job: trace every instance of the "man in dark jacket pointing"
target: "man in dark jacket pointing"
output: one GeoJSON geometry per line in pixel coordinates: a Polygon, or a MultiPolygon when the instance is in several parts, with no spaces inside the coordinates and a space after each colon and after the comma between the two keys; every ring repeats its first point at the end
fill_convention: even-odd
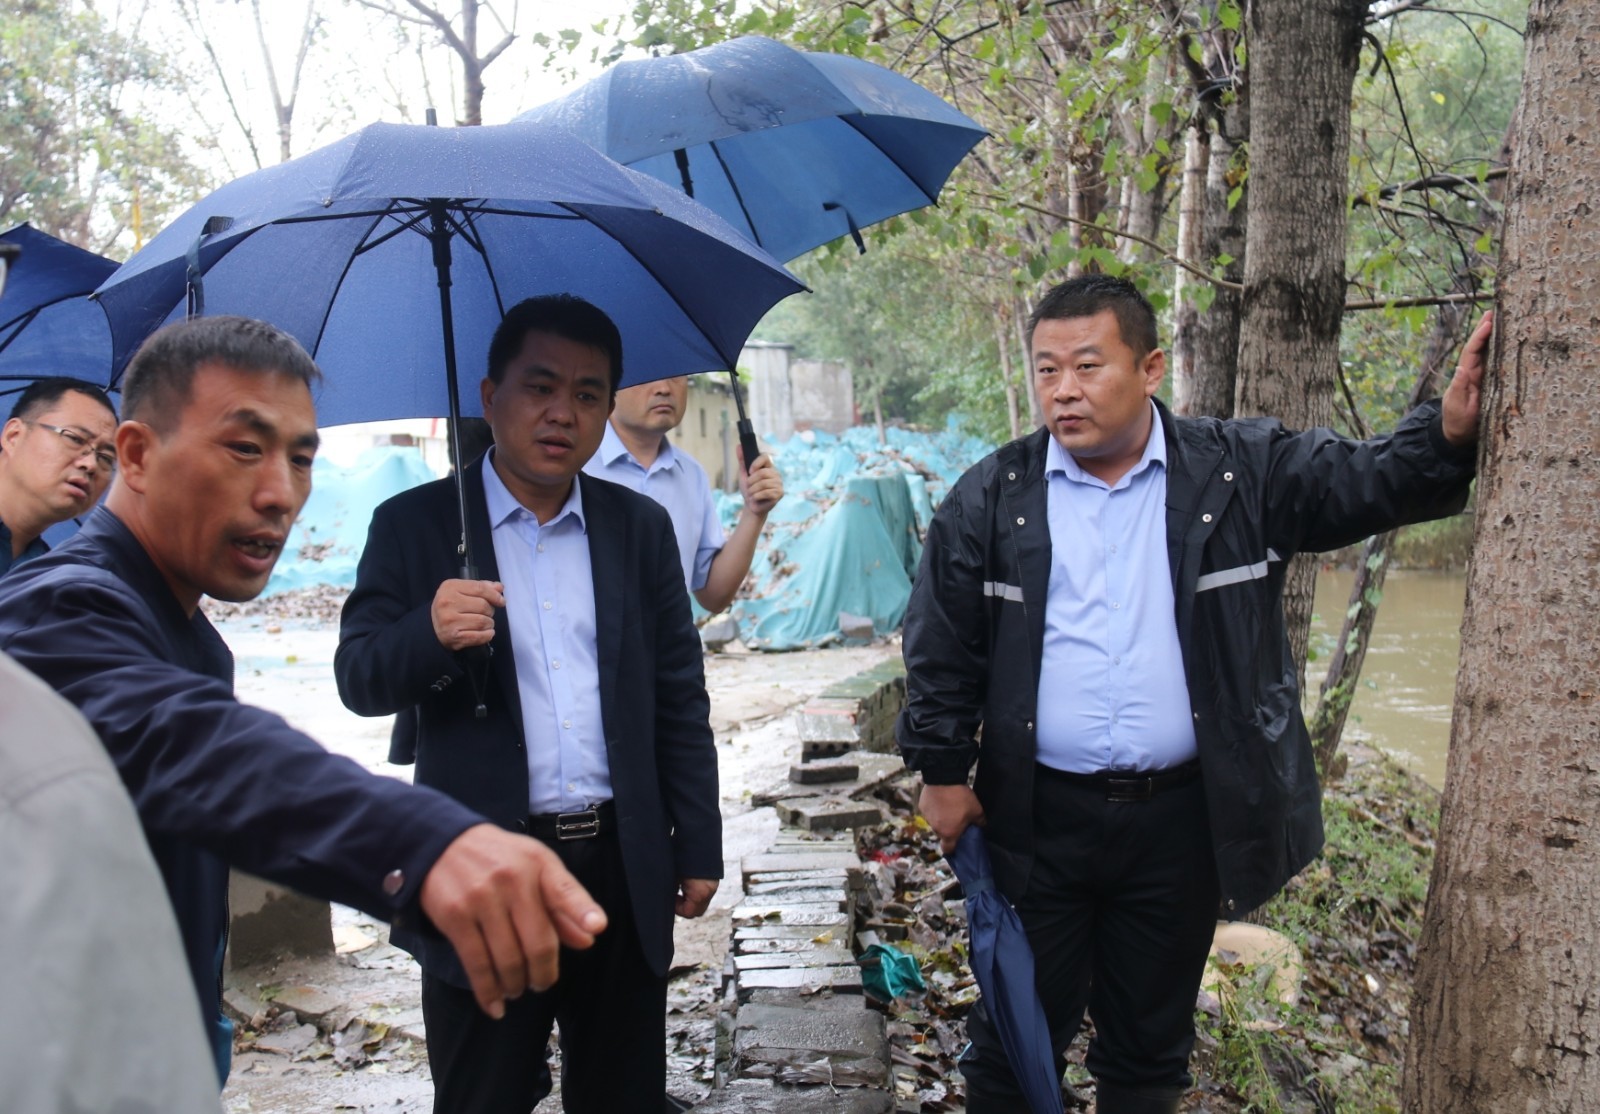
{"type": "MultiPolygon", "coordinates": [[[[1031,374],[1047,427],[1005,446],[964,474],[934,517],[903,631],[909,702],[896,731],[907,765],[923,774],[920,808],[948,852],[968,824],[984,825],[1000,890],[1016,905],[1036,954],[1037,982],[1059,1059],[1088,1009],[1096,1025],[1088,1056],[1101,1114],[1172,1114],[1189,1082],[1193,1006],[1219,907],[1233,917],[1261,904],[1321,850],[1320,794],[1280,608],[1286,562],[1295,552],[1331,550],[1387,529],[1460,511],[1473,474],[1487,317],[1473,334],[1444,400],[1419,407],[1388,437],[1357,443],[1323,429],[1295,434],[1272,420],[1176,419],[1153,398],[1166,370],[1151,306],[1129,282],[1095,274],[1058,285],[1041,300],[1030,321],[1031,374]]],[[[962,1059],[971,1114],[1027,1109],[983,1004],[968,1018],[972,1046],[962,1059]]]]}

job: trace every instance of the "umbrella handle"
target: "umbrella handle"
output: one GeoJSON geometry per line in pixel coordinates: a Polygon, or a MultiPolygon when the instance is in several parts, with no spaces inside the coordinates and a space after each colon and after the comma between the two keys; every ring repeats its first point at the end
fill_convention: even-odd
{"type": "Polygon", "coordinates": [[[756,458],[761,452],[750,418],[741,418],[736,422],[743,458],[744,471],[748,474],[756,458]]]}

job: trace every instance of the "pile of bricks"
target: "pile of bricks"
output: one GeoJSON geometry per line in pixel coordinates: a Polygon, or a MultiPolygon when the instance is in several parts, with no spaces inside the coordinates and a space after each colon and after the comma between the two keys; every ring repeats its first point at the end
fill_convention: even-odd
{"type": "Polygon", "coordinates": [[[718,1038],[717,1087],[695,1110],[755,1114],[879,1114],[895,1110],[890,1050],[884,1016],[863,994],[857,934],[867,879],[856,851],[854,829],[880,823],[885,811],[869,792],[902,767],[893,746],[893,721],[904,701],[904,671],[896,660],[832,686],[797,714],[802,743],[801,763],[791,768],[789,782],[756,798],[775,807],[783,826],[769,850],[743,859],[744,898],[735,909],[718,1038]]]}

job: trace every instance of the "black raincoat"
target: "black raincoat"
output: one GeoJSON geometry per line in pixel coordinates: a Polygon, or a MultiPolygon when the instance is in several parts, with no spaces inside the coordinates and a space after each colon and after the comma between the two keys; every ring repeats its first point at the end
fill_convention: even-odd
{"type": "MultiPolygon", "coordinates": [[[[1450,515],[1463,508],[1474,471],[1475,449],[1455,449],[1443,438],[1437,400],[1409,413],[1392,435],[1361,443],[1324,429],[1295,433],[1273,420],[1176,419],[1157,403],[1167,442],[1167,543],[1176,614],[1225,912],[1236,917],[1264,902],[1321,851],[1323,836],[1318,782],[1283,621],[1281,597],[1287,559],[1297,552],[1333,550],[1394,527],[1450,515]]],[[[1025,891],[1033,861],[1034,732],[1051,555],[1044,476],[1048,432],[1043,429],[998,449],[961,477],[933,518],[904,626],[908,703],[896,726],[904,760],[930,784],[961,784],[976,761],[975,790],[984,807],[998,888],[1016,901],[1025,891]]]]}

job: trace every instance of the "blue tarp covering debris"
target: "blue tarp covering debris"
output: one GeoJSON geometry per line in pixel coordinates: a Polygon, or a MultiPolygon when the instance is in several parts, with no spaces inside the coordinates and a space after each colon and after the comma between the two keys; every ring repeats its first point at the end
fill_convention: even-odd
{"type": "MultiPolygon", "coordinates": [[[[802,433],[772,448],[774,460],[785,478],[786,496],[771,514],[747,584],[732,609],[745,645],[765,650],[790,650],[825,645],[841,640],[840,613],[870,619],[875,633],[888,633],[901,625],[931,511],[963,472],[992,448],[951,428],[932,434],[890,428],[881,446],[876,428],[854,427],[837,436],[819,432],[802,433]]],[[[719,495],[719,509],[726,529],[736,522],[741,504],[737,495],[719,495]]]]}
{"type": "Polygon", "coordinates": [[[265,591],[266,595],[322,584],[351,588],[374,509],[391,496],[436,478],[415,447],[380,447],[366,450],[352,467],[342,468],[321,457],[313,464],[313,491],[299,517],[265,591]]]}
{"type": "MultiPolygon", "coordinates": [[[[989,445],[951,429],[931,434],[889,428],[882,446],[875,428],[857,427],[836,436],[819,432],[802,433],[772,448],[788,493],[771,514],[747,584],[732,610],[746,646],[767,650],[791,650],[840,642],[840,614],[869,619],[876,634],[890,633],[901,624],[931,511],[963,471],[989,451],[989,445]]],[[[341,468],[319,458],[314,470],[314,489],[267,588],[268,594],[323,584],[351,587],[373,509],[390,496],[434,478],[415,448],[373,448],[352,468],[341,468]]],[[[718,494],[718,510],[730,530],[742,506],[738,495],[718,494]]]]}

